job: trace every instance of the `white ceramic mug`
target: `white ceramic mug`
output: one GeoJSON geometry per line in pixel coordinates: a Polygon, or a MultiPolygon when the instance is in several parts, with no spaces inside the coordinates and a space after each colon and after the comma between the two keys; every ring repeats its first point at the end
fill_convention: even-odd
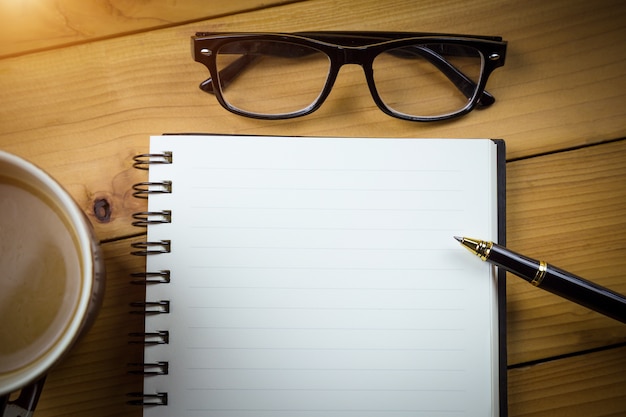
{"type": "Polygon", "coordinates": [[[104,290],[104,266],[99,246],[89,222],[82,211],[67,192],[53,179],[41,169],[19,157],[0,150],[0,416],[30,416],[37,402],[45,377],[50,369],[62,359],[94,320],[102,301],[104,290]],[[9,396],[21,390],[18,399],[9,396]]]}

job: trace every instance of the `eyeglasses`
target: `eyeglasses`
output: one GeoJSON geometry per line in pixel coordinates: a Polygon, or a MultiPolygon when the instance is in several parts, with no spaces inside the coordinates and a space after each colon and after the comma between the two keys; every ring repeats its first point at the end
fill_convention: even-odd
{"type": "Polygon", "coordinates": [[[222,106],[233,113],[249,117],[265,119],[284,119],[307,115],[319,108],[329,94],[341,67],[345,64],[359,64],[363,69],[371,95],[378,107],[388,115],[412,121],[437,121],[461,116],[476,107],[489,107],[496,99],[484,89],[488,78],[494,69],[504,65],[507,43],[499,37],[415,33],[383,32],[302,32],[293,34],[275,33],[198,33],[192,37],[192,52],[194,60],[205,65],[212,77],[200,83],[200,89],[215,96],[222,106]]]}

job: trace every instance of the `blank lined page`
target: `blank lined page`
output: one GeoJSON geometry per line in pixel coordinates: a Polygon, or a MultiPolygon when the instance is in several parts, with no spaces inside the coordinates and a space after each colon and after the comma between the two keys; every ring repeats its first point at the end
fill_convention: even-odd
{"type": "Polygon", "coordinates": [[[170,313],[146,316],[146,332],[169,330],[169,343],[145,347],[145,362],[169,361],[169,375],[145,377],[145,393],[168,392],[168,406],[145,407],[145,416],[272,417],[393,417],[488,416],[497,414],[497,336],[496,281],[492,268],[468,255],[452,237],[457,234],[497,239],[496,146],[492,140],[367,139],[210,136],[173,136],[152,137],[151,153],[173,152],[173,164],[150,166],[150,181],[172,180],[172,193],[149,196],[149,211],[172,210],[172,223],[149,226],[148,241],[171,240],[171,253],[148,256],[147,271],[171,270],[171,283],[147,285],[147,301],[170,300],[170,313]]]}

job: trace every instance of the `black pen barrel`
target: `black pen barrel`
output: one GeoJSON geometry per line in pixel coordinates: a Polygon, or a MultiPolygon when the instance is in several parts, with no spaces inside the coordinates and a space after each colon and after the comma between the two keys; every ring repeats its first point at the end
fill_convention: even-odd
{"type": "Polygon", "coordinates": [[[494,243],[489,252],[488,261],[530,282],[532,281],[539,268],[540,262],[517,253],[494,243]]]}
{"type": "Polygon", "coordinates": [[[538,287],[622,322],[626,323],[626,297],[601,286],[570,273],[545,263],[545,272],[540,271],[541,262],[516,253],[498,245],[494,244],[489,253],[489,261],[494,264],[530,282],[536,281],[538,287]]]}
{"type": "Polygon", "coordinates": [[[623,296],[610,290],[553,266],[548,264],[545,277],[539,287],[591,309],[620,321],[626,323],[626,297],[623,296]]]}

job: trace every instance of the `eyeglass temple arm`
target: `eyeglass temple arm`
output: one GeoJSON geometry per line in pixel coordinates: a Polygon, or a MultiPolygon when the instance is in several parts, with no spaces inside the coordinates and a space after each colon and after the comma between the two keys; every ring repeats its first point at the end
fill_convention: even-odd
{"type": "MultiPolygon", "coordinates": [[[[476,89],[477,84],[456,67],[453,65],[441,55],[429,48],[420,46],[415,46],[415,52],[425,58],[441,71],[463,94],[468,99],[472,98],[476,89]]],[[[496,101],[494,96],[484,89],[477,103],[478,107],[487,107],[491,105],[496,101]]],[[[407,56],[397,49],[395,54],[398,56],[407,56]]]]}
{"type": "MultiPolygon", "coordinates": [[[[259,55],[248,55],[244,54],[230,64],[219,71],[219,76],[222,83],[222,87],[225,88],[249,65],[259,58],[259,55]]],[[[200,84],[200,89],[213,95],[215,92],[212,78],[209,78],[200,84]]]]}
{"type": "MultiPolygon", "coordinates": [[[[441,55],[428,48],[422,47],[415,47],[416,53],[421,55],[438,68],[467,98],[471,98],[476,87],[476,84],[441,55]]],[[[219,73],[223,88],[225,88],[249,65],[260,57],[259,55],[248,55],[244,54],[227,66],[222,69],[219,73]]],[[[489,106],[495,102],[495,98],[488,91],[484,90],[477,104],[481,107],[485,107],[489,106]]],[[[201,90],[211,94],[215,93],[212,78],[208,78],[202,82],[199,86],[201,90]]],[[[397,56],[405,56],[407,55],[396,51],[397,56]]],[[[309,53],[300,51],[301,57],[309,53]]]]}

